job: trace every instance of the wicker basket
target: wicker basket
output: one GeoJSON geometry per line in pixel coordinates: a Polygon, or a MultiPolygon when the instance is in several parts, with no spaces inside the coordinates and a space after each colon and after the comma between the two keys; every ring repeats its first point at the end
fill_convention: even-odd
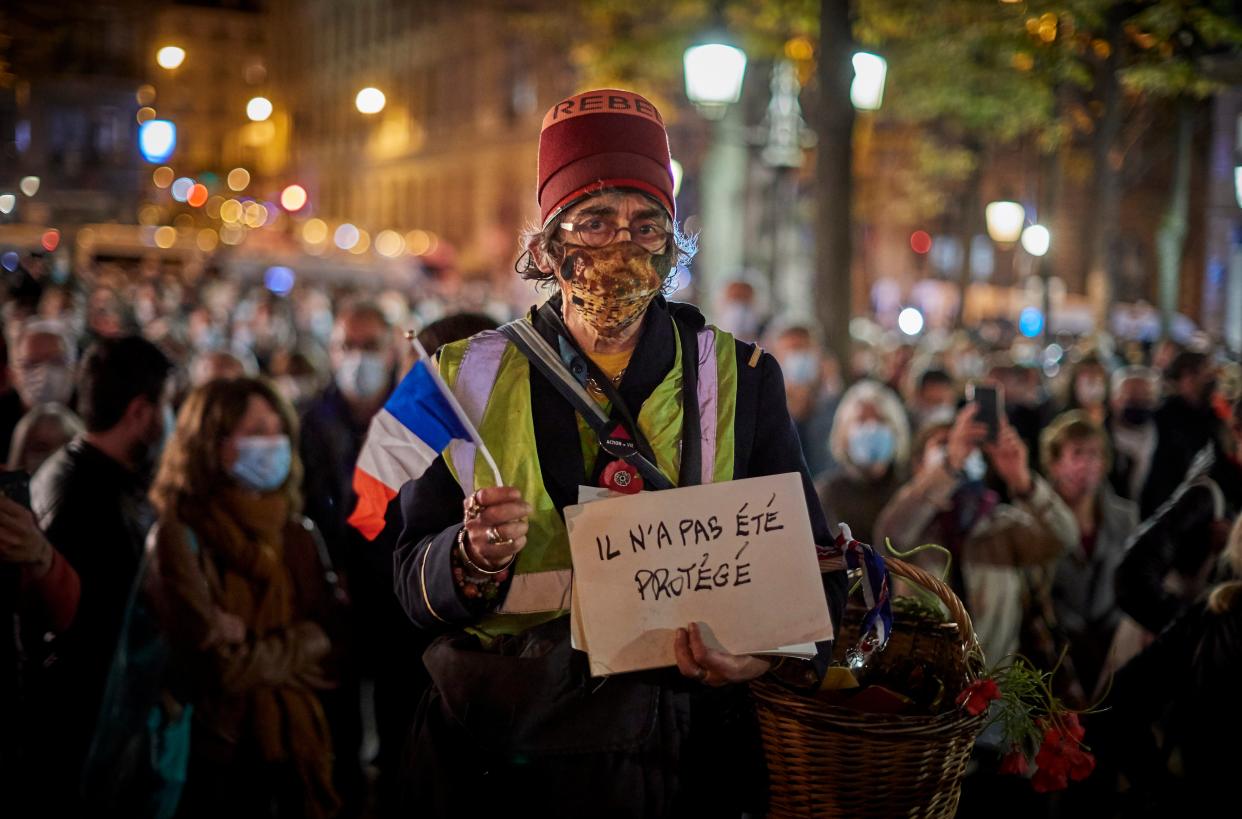
{"type": "MultiPolygon", "coordinates": [[[[777,683],[763,680],[751,684],[760,726],[770,780],[770,817],[847,817],[851,819],[954,817],[959,800],[961,783],[974,743],[987,717],[971,717],[958,708],[933,716],[880,715],[860,712],[797,693],[777,683]]],[[[930,590],[947,606],[952,623],[939,626],[896,623],[888,647],[870,662],[883,664],[885,657],[913,657],[932,665],[943,674],[947,686],[963,687],[978,676],[978,646],[970,619],[960,600],[945,584],[919,568],[893,558],[885,558],[889,572],[930,590]]]]}

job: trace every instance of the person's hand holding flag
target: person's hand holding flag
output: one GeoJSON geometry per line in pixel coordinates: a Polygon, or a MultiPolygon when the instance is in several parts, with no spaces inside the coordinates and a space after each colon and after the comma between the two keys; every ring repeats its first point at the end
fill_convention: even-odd
{"type": "MultiPolygon", "coordinates": [[[[472,441],[491,468],[497,488],[480,490],[481,493],[499,493],[493,503],[483,500],[481,506],[511,503],[503,490],[517,495],[517,503],[522,502],[518,490],[505,488],[494,460],[471,421],[440,377],[435,366],[416,339],[410,339],[418,355],[414,365],[372,421],[356,467],[353,486],[359,501],[348,522],[371,541],[384,529],[384,517],[388,506],[405,482],[419,478],[453,439],[472,441]]],[[[525,523],[505,525],[509,518],[492,520],[497,514],[489,510],[487,526],[504,526],[492,536],[485,528],[480,535],[494,543],[508,539],[524,543],[525,523]]],[[[486,560],[496,549],[476,553],[486,560]]]]}

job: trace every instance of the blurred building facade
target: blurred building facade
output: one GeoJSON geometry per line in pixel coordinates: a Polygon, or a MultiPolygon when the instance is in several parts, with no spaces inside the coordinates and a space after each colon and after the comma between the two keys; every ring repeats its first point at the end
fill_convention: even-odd
{"type": "Polygon", "coordinates": [[[316,214],[331,224],[350,221],[374,236],[379,230],[418,231],[445,241],[458,251],[456,266],[470,273],[506,269],[516,255],[516,230],[534,215],[535,155],[542,114],[557,99],[573,90],[573,75],[563,55],[539,48],[522,26],[523,9],[540,3],[466,4],[442,0],[341,3],[330,0],[274,0],[272,10],[274,30],[280,32],[273,102],[291,113],[294,144],[289,176],[307,187],[316,214]],[[383,111],[361,114],[354,103],[357,92],[367,86],[381,90],[386,99],[383,111]]]}

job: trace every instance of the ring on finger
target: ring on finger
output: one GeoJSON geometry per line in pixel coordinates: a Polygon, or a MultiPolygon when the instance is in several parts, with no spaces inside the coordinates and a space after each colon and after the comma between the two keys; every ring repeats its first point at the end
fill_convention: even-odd
{"type": "Polygon", "coordinates": [[[486,531],[487,541],[490,545],[495,545],[499,544],[504,540],[500,535],[497,526],[489,526],[486,531]]]}
{"type": "Polygon", "coordinates": [[[467,502],[466,511],[467,519],[472,520],[478,518],[485,507],[479,501],[476,493],[471,496],[467,502]]]}

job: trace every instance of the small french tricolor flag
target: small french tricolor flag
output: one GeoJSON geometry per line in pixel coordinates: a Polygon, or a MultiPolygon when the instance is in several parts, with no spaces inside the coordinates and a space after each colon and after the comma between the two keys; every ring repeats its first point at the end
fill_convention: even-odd
{"type": "Polygon", "coordinates": [[[369,540],[373,540],[384,528],[386,507],[406,482],[419,478],[453,439],[472,440],[493,468],[499,486],[500,480],[494,462],[475,429],[417,341],[412,340],[419,358],[379,412],[372,420],[355,469],[353,487],[358,499],[356,507],[348,522],[369,540]]]}

